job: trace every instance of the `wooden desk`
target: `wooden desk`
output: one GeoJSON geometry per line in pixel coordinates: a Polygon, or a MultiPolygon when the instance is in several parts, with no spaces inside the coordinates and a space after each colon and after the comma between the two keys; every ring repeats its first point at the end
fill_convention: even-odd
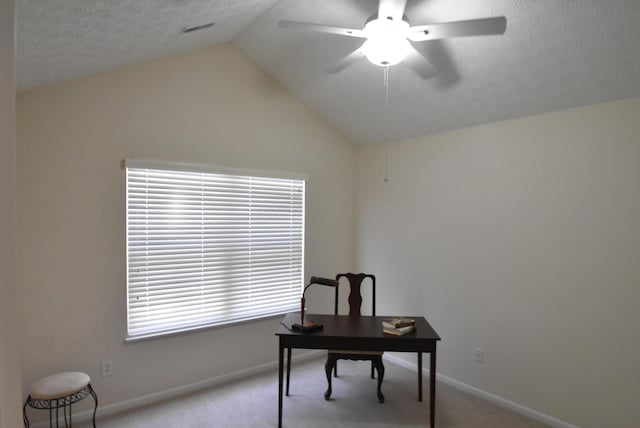
{"type": "MultiPolygon", "coordinates": [[[[314,321],[325,326],[322,331],[311,333],[301,333],[289,330],[281,324],[275,333],[279,338],[279,372],[278,427],[282,428],[283,386],[283,376],[284,350],[288,349],[287,364],[288,369],[290,364],[290,348],[317,349],[353,350],[389,351],[402,352],[416,352],[418,356],[418,399],[422,402],[422,352],[430,353],[430,404],[430,427],[435,428],[435,396],[436,374],[436,345],[440,338],[424,317],[407,316],[416,320],[416,331],[399,337],[382,333],[382,321],[391,316],[369,316],[353,317],[338,315],[305,314],[305,320],[314,321]]],[[[300,312],[287,314],[281,322],[289,328],[293,322],[300,322],[300,312]]]]}

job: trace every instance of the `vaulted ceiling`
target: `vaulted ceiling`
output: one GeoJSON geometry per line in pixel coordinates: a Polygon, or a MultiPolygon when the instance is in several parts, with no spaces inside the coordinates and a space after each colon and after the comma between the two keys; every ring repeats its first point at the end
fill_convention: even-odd
{"type": "Polygon", "coordinates": [[[640,95],[640,0],[408,0],[405,16],[414,25],[500,16],[508,18],[504,35],[468,37],[414,43],[415,47],[438,69],[438,76],[425,80],[403,63],[390,67],[387,88],[384,83],[383,69],[363,59],[335,74],[324,71],[362,44],[362,40],[344,36],[279,28],[278,21],[284,19],[362,29],[367,19],[378,11],[377,0],[17,0],[17,83],[20,91],[201,47],[230,42],[352,141],[361,144],[397,140],[540,113],[640,95]],[[213,26],[184,34],[184,29],[214,22],[213,26]]]}

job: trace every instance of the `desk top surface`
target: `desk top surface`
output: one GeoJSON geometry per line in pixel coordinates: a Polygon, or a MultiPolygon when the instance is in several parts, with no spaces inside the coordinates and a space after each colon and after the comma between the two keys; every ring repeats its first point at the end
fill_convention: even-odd
{"type": "Polygon", "coordinates": [[[393,318],[398,318],[398,316],[368,316],[352,317],[345,315],[305,314],[305,321],[314,321],[315,323],[324,325],[322,330],[311,333],[303,333],[289,330],[291,324],[300,322],[300,312],[295,312],[285,315],[277,329],[275,334],[279,336],[317,336],[327,338],[331,337],[336,338],[381,338],[388,339],[392,338],[400,340],[412,339],[431,340],[442,340],[439,336],[423,316],[409,316],[403,315],[402,318],[410,318],[416,320],[416,331],[400,336],[396,336],[383,333],[382,320],[393,318]]]}

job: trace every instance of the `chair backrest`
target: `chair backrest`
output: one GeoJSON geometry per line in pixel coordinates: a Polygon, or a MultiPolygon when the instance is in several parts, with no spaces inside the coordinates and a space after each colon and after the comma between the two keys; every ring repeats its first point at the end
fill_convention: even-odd
{"type": "Polygon", "coordinates": [[[338,285],[335,289],[335,306],[334,311],[335,315],[338,315],[339,300],[340,279],[344,277],[348,280],[350,287],[350,293],[348,298],[349,308],[349,316],[361,316],[362,295],[361,290],[362,284],[365,278],[369,278],[371,280],[372,288],[372,315],[375,316],[375,309],[376,305],[375,294],[376,281],[374,275],[361,273],[357,274],[351,273],[341,273],[336,276],[336,281],[338,281],[338,285]]]}

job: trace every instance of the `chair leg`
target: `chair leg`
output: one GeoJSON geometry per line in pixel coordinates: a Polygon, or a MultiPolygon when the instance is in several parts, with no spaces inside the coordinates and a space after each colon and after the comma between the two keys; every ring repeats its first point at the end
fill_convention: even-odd
{"type": "Polygon", "coordinates": [[[329,400],[331,396],[332,392],[332,384],[331,373],[335,368],[337,360],[335,357],[329,355],[325,364],[325,370],[328,386],[328,387],[324,395],[325,400],[329,400]]]}
{"type": "Polygon", "coordinates": [[[333,369],[334,373],[334,377],[338,378],[337,369],[337,359],[334,363],[334,367],[333,369]]]}
{"type": "Polygon", "coordinates": [[[375,365],[373,359],[371,362],[371,379],[374,379],[375,378],[374,371],[375,365]]]}
{"type": "Polygon", "coordinates": [[[384,376],[385,369],[383,364],[382,362],[382,358],[381,356],[372,361],[374,363],[377,370],[378,379],[377,386],[377,394],[379,402],[382,403],[385,401],[384,397],[381,391],[381,387],[384,376]]]}

